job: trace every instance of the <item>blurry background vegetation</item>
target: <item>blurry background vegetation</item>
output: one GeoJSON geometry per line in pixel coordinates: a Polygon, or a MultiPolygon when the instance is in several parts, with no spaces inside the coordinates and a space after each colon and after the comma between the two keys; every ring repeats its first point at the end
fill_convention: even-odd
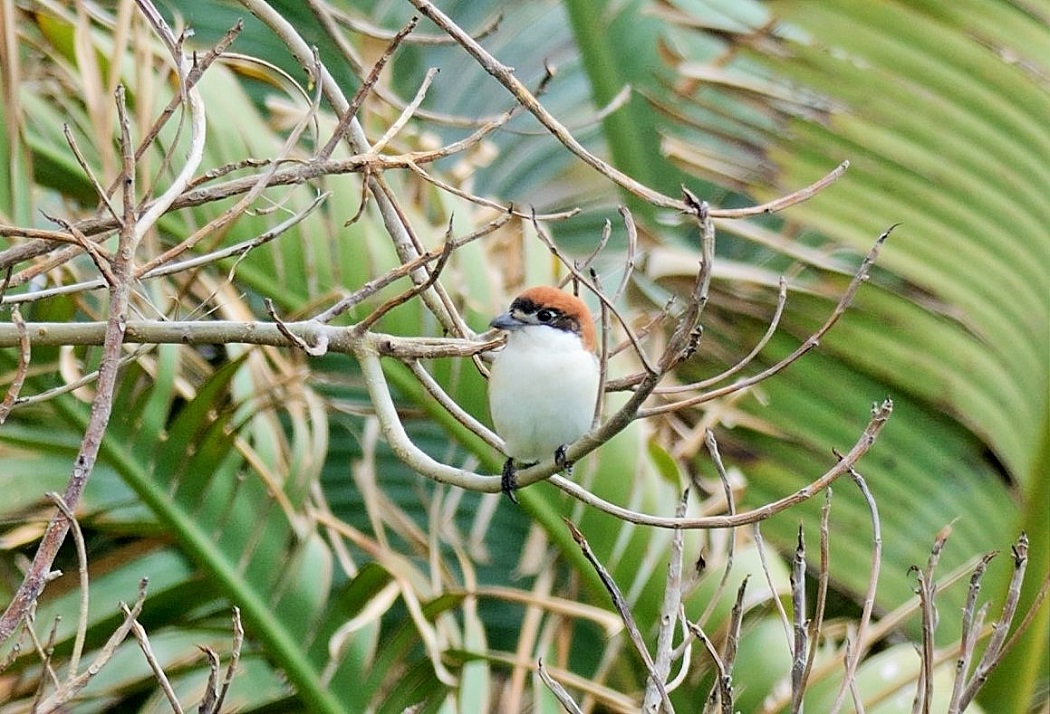
{"type": "MultiPolygon", "coordinates": [[[[700,350],[682,379],[714,375],[746,354],[768,325],[782,273],[792,288],[781,329],[758,359],[759,367],[785,356],[821,323],[875,236],[899,222],[868,285],[819,350],[754,390],[677,417],[631,428],[578,467],[602,497],[667,516],[690,475],[720,494],[702,437],[712,427],[738,483],[740,506],[755,506],[792,492],[822,473],[862,430],[872,402],[892,397],[896,413],[862,468],[879,505],[884,551],[877,612],[906,606],[936,533],[954,523],[938,572],[947,577],[1027,530],[1032,544],[1027,603],[1050,570],[1050,237],[1048,8],[1037,2],[594,0],[518,2],[462,0],[440,4],[468,32],[496,25],[483,44],[533,87],[549,62],[557,72],[542,100],[586,145],[641,182],[675,195],[683,184],[715,206],[744,206],[809,184],[848,158],[847,176],[809,202],[761,220],[719,223],[719,252],[700,350]],[[600,115],[626,86],[630,100],[600,115]]],[[[524,663],[544,662],[590,681],[580,685],[608,710],[627,710],[645,683],[637,662],[557,515],[571,515],[617,578],[648,635],[659,609],[669,536],[581,509],[544,483],[530,489],[530,509],[425,483],[384,449],[353,361],[231,345],[203,351],[164,345],[144,352],[124,369],[113,423],[79,515],[88,536],[92,574],[89,647],[100,647],[143,575],[151,579],[142,620],[185,702],[207,676],[196,646],[228,650],[230,606],[242,607],[251,644],[233,690],[238,711],[398,711],[423,701],[423,711],[559,710],[524,663]]],[[[134,16],[133,3],[3,2],[0,223],[51,228],[39,211],[70,218],[94,211],[95,196],[61,136],[67,122],[104,182],[115,177],[113,86],[126,83],[140,133],[170,97],[155,42],[134,16]]],[[[395,263],[374,210],[348,228],[362,195],[357,176],[342,176],[275,191],[208,247],[250,239],[327,190],[332,194],[293,234],[199,274],[145,283],[138,308],[146,315],[266,319],[261,298],[270,297],[284,316],[307,315],[395,263]]],[[[523,115],[476,150],[439,164],[439,176],[479,194],[548,212],[581,206],[578,217],[548,227],[567,250],[586,254],[610,219],[615,228],[600,265],[614,277],[626,240],[615,207],[626,201],[642,228],[642,253],[627,303],[638,314],[655,311],[694,275],[698,248],[678,219],[626,198],[523,115]]],[[[178,0],[164,5],[172,24],[193,27],[193,44],[207,49],[242,16],[247,27],[231,49],[271,64],[232,59],[209,70],[201,86],[209,115],[207,167],[274,155],[306,101],[292,86],[308,82],[282,43],[237,3],[178,0]]],[[[18,586],[18,555],[31,553],[45,521],[42,493],[63,488],[87,416],[84,395],[74,392],[16,410],[0,430],[3,547],[0,602],[18,586]]],[[[401,150],[432,146],[471,132],[470,122],[508,110],[512,99],[456,45],[413,44],[401,50],[382,79],[386,92],[410,98],[428,67],[441,68],[422,108],[463,121],[414,120],[394,142],[401,150]]],[[[767,700],[791,664],[772,600],[786,593],[786,569],[773,552],[767,584],[751,531],[737,533],[737,562],[706,627],[718,633],[739,580],[752,573],[742,652],[734,675],[740,711],[781,711],[767,700]]],[[[559,271],[525,224],[459,252],[442,279],[480,331],[519,284],[552,281],[559,271]]],[[[830,520],[834,622],[855,618],[868,579],[872,546],[870,517],[859,493],[846,483],[835,487],[830,520]]],[[[415,12],[409,2],[284,2],[271,2],[318,50],[349,96],[360,76],[311,7],[392,32],[415,12]]],[[[444,419],[400,365],[387,365],[414,439],[442,461],[494,472],[501,459],[444,419]]],[[[868,712],[911,711],[919,622],[913,608],[861,668],[868,712]]],[[[986,690],[985,710],[1012,713],[1047,705],[1047,603],[1034,627],[986,690]]],[[[404,174],[387,176],[427,246],[439,244],[449,220],[460,236],[495,215],[404,174]]],[[[164,709],[140,656],[129,644],[89,687],[75,711],[164,709]]],[[[42,392],[93,368],[98,350],[35,350],[27,392],[42,392]]],[[[23,305],[26,321],[100,319],[105,296],[88,292],[23,305]]],[[[77,586],[66,577],[50,586],[36,616],[42,631],[61,612],[55,654],[69,653],[77,586]]],[[[689,534],[686,560],[706,555],[708,571],[691,603],[700,618],[722,572],[727,533],[689,534]]],[[[820,498],[762,524],[765,542],[788,551],[801,521],[814,555],[820,498]]],[[[438,364],[432,371],[465,408],[485,419],[484,382],[468,364],[438,364]]],[[[23,657],[0,676],[0,711],[17,711],[32,695],[40,664],[23,657]]],[[[957,641],[964,577],[939,592],[938,646],[957,641]]],[[[223,210],[212,205],[170,214],[153,240],[163,247],[223,210]]],[[[710,689],[711,669],[700,655],[673,700],[686,712],[710,689]]],[[[405,307],[382,322],[383,331],[419,336],[435,329],[419,307],[405,307]]],[[[367,70],[387,41],[344,30],[339,36],[367,70]]],[[[380,136],[398,112],[373,97],[361,118],[370,136],[380,136]]],[[[1009,557],[991,566],[982,594],[998,602],[1005,592],[1009,557]]],[[[94,277],[88,260],[49,273],[35,287],[94,277]]],[[[807,709],[822,712],[841,672],[833,669],[813,687],[807,709]]],[[[142,162],[140,185],[169,176],[155,153],[142,162]]],[[[2,351],[3,373],[13,371],[16,355],[2,351]]]]}

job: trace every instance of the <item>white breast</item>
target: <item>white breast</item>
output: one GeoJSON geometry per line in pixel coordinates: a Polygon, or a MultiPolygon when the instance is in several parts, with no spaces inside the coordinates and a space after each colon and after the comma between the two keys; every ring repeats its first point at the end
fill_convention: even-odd
{"type": "Polygon", "coordinates": [[[596,356],[583,348],[577,335],[546,326],[536,325],[513,331],[509,336],[507,346],[495,357],[490,374],[489,395],[490,409],[496,431],[506,442],[508,454],[519,462],[533,462],[552,457],[558,447],[576,440],[590,429],[598,389],[599,369],[596,356]]]}

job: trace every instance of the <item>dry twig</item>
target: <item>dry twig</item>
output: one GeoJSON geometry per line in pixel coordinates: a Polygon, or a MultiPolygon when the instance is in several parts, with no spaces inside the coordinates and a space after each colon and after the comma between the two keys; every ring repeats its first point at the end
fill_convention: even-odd
{"type": "Polygon", "coordinates": [[[656,665],[644,641],[628,605],[615,581],[594,554],[587,540],[572,522],[566,519],[565,523],[576,542],[601,579],[612,599],[614,606],[624,622],[628,634],[648,673],[648,681],[657,691],[658,701],[665,709],[665,714],[673,714],[674,709],[670,702],[664,680],[656,670],[656,665]]]}

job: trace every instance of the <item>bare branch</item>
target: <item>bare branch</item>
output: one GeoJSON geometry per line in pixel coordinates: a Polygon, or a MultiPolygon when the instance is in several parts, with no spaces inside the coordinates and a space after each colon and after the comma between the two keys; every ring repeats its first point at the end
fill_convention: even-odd
{"type": "Polygon", "coordinates": [[[63,127],[63,133],[69,146],[72,151],[77,162],[93,186],[100,199],[105,206],[107,210],[117,221],[121,220],[110,200],[108,195],[101,185],[80,149],[67,123],[63,127]]]}
{"type": "Polygon", "coordinates": [[[952,693],[948,708],[949,714],[959,714],[962,710],[962,699],[972,659],[974,655],[980,629],[983,618],[975,614],[976,602],[983,576],[987,566],[998,553],[992,552],[986,554],[978,563],[971,576],[967,597],[964,607],[961,626],[960,653],[956,666],[952,693]]]}
{"type": "Polygon", "coordinates": [[[727,635],[722,657],[725,673],[719,684],[721,691],[721,701],[723,714],[732,714],[735,710],[733,704],[732,673],[739,648],[740,635],[744,611],[744,598],[749,578],[745,578],[738,588],[736,599],[731,612],[727,635]]]}
{"type": "Polygon", "coordinates": [[[122,602],[121,608],[125,615],[125,619],[109,638],[90,665],[85,671],[62,684],[55,693],[40,702],[34,711],[43,714],[60,711],[69,711],[66,706],[112,658],[118,646],[123,643],[132,628],[132,624],[141,612],[145,600],[147,582],[144,578],[139,584],[139,592],[135,603],[129,611],[122,602]]]}
{"type": "Polygon", "coordinates": [[[791,703],[791,712],[801,712],[804,690],[804,678],[808,649],[815,649],[816,643],[808,641],[808,633],[806,625],[806,566],[804,529],[801,522],[798,527],[797,542],[791,569],[792,614],[793,632],[794,636],[792,650],[791,683],[792,692],[791,703]]]}
{"type": "Polygon", "coordinates": [[[707,302],[711,279],[715,247],[715,230],[711,220],[710,209],[707,203],[700,200],[690,192],[683,188],[686,204],[691,215],[695,217],[700,235],[700,265],[692,292],[688,295],[684,309],[677,317],[675,326],[659,365],[661,373],[669,372],[682,362],[692,356],[696,349],[701,333],[700,319],[707,302]]]}
{"type": "MultiPolygon", "coordinates": [[[[892,402],[887,400],[872,410],[872,417],[856,444],[845,456],[819,478],[797,492],[753,510],[729,516],[716,516],[678,519],[653,516],[629,510],[603,500],[569,480],[559,476],[551,476],[549,481],[578,500],[631,523],[667,528],[729,528],[752,524],[766,519],[812,497],[829,486],[842,475],[870,449],[892,412],[892,402]]],[[[518,472],[519,484],[528,476],[542,467],[537,466],[518,472]]],[[[576,444],[585,446],[590,444],[590,439],[586,437],[576,444]]]]}
{"type": "Polygon", "coordinates": [[[418,109],[425,97],[426,93],[438,72],[437,68],[429,68],[426,73],[413,99],[394,122],[389,126],[384,134],[372,147],[373,152],[381,152],[386,146],[404,127],[418,109]]]}
{"type": "Polygon", "coordinates": [[[843,683],[832,709],[832,714],[838,712],[843,702],[847,684],[852,686],[858,666],[866,651],[867,645],[867,630],[871,621],[881,564],[882,544],[881,523],[876,503],[864,479],[851,464],[848,470],[853,480],[860,490],[871,515],[873,548],[868,587],[862,605],[862,613],[857,627],[855,643],[852,648],[852,652],[847,656],[843,683]]]}
{"type": "MultiPolygon", "coordinates": [[[[669,564],[664,589],[664,599],[661,607],[654,663],[654,670],[647,682],[642,712],[659,712],[661,701],[661,684],[665,689],[671,665],[674,632],[678,613],[682,606],[683,589],[682,584],[682,567],[684,552],[684,531],[679,530],[674,533],[671,543],[669,564]]],[[[687,488],[676,506],[675,517],[680,518],[684,516],[689,497],[689,492],[687,488]]]]}
{"type": "Polygon", "coordinates": [[[934,637],[938,619],[936,608],[936,594],[938,589],[934,573],[944,547],[952,531],[952,524],[948,524],[936,535],[925,570],[912,565],[911,569],[916,572],[918,583],[917,589],[922,623],[922,642],[920,652],[920,662],[919,681],[913,705],[913,712],[921,712],[927,714],[932,706],[934,657],[934,637]]]}
{"type": "Polygon", "coordinates": [[[177,714],[183,714],[183,709],[168,678],[154,652],[145,629],[131,614],[126,606],[122,604],[122,610],[130,620],[132,633],[135,637],[161,689],[164,693],[173,711],[177,714]]]}
{"type": "Polygon", "coordinates": [[[423,282],[418,283],[408,290],[384,303],[375,309],[366,317],[354,326],[353,330],[358,334],[363,334],[389,311],[404,304],[434,285],[452,253],[454,243],[451,237],[451,222],[446,238],[433,268],[429,269],[429,275],[423,282]]]}
{"type": "Polygon", "coordinates": [[[855,274],[848,287],[823,325],[787,357],[758,374],[718,389],[687,399],[667,404],[639,410],[639,419],[698,405],[740,390],[758,383],[778,373],[817,346],[822,338],[837,322],[845,312],[859,288],[867,278],[868,272],[876,259],[883,244],[896,226],[892,226],[879,236],[855,274]]]}
{"type": "Polygon", "coordinates": [[[551,691],[559,702],[569,714],[583,714],[582,711],[561,684],[552,678],[543,663],[543,659],[539,658],[537,664],[537,668],[541,678],[544,683],[551,691]]]}
{"type": "MultiPolygon", "coordinates": [[[[97,388],[87,428],[62,500],[71,513],[75,511],[95,463],[110,416],[128,317],[128,303],[134,270],[135,251],[143,234],[167,209],[196,169],[203,154],[204,132],[204,106],[196,89],[186,90],[186,100],[189,106],[193,136],[186,163],[168,190],[141,216],[136,215],[134,191],[134,152],[124,98],[123,86],[117,88],[115,100],[120,123],[120,148],[123,165],[123,216],[118,248],[113,265],[114,284],[110,287],[110,301],[97,388]]],[[[70,527],[69,520],[59,511],[51,520],[38,547],[29,571],[0,619],[0,643],[7,641],[38,598],[47,582],[51,566],[70,527]]],[[[189,62],[179,52],[174,58],[184,80],[189,62]]],[[[147,0],[139,0],[139,5],[151,18],[160,16],[147,0]]],[[[164,34],[166,27],[161,19],[153,28],[172,46],[173,38],[164,34]]]]}
{"type": "Polygon", "coordinates": [[[670,702],[663,679],[656,670],[656,666],[647,648],[627,603],[615,581],[594,554],[587,540],[574,524],[567,519],[563,519],[573,538],[581,549],[585,557],[598,574],[610,595],[614,606],[623,620],[630,638],[646,668],[649,683],[656,687],[659,697],[659,701],[665,708],[665,714],[673,714],[675,710],[670,702]]]}
{"type": "Polygon", "coordinates": [[[409,368],[431,396],[447,411],[461,423],[484,440],[488,444],[497,451],[503,452],[505,447],[502,439],[458,405],[441,387],[423,366],[418,359],[408,361],[409,368]]]}
{"type": "Polygon", "coordinates": [[[740,371],[753,361],[762,351],[776,332],[786,304],[787,292],[786,282],[782,276],[779,282],[777,303],[769,325],[763,336],[746,356],[721,373],[713,377],[685,385],[667,386],[658,387],[653,393],[661,395],[692,392],[707,388],[724,380],[740,371]]]}
{"type": "MultiPolygon", "coordinates": [[[[1028,561],[1028,551],[1029,541],[1026,534],[1022,533],[1013,547],[1013,572],[1008,591],[999,620],[994,627],[992,636],[960,700],[960,710],[965,711],[987,679],[992,670],[1001,662],[1006,653],[1007,638],[1021,595],[1021,590],[1028,561]]],[[[1031,614],[1037,610],[1038,602],[1034,602],[1030,609],[1031,614]]]]}
{"type": "MultiPolygon", "coordinates": [[[[515,76],[512,69],[501,63],[440,10],[429,0],[409,0],[415,7],[461,45],[478,63],[483,69],[495,78],[510,92],[517,102],[535,116],[538,121],[572,153],[617,185],[654,206],[689,212],[688,203],[660,193],[636,181],[589,151],[573,136],[569,129],[559,122],[515,76]]],[[[804,200],[842,175],[848,166],[848,161],[842,164],[821,181],[788,197],[751,209],[712,210],[710,215],[718,217],[738,217],[779,210],[804,200]]]]}
{"type": "MultiPolygon", "coordinates": [[[[760,566],[770,592],[776,594],[778,592],[768,565],[765,542],[761,534],[761,523],[755,523],[752,528],[752,536],[759,558],[760,566]]],[[[782,601],[780,597],[772,597],[773,605],[784,631],[789,656],[793,655],[791,625],[782,601]]]]}
{"type": "MultiPolygon", "coordinates": [[[[832,492],[833,490],[830,486],[825,492],[825,500],[821,510],[820,527],[820,564],[814,613],[809,623],[807,636],[810,643],[808,654],[801,680],[800,689],[805,692],[812,672],[819,647],[830,579],[830,535],[829,522],[832,492]]],[[[801,712],[801,702],[799,702],[800,708],[796,711],[801,712]]]]}
{"type": "MultiPolygon", "coordinates": [[[[413,32],[418,23],[418,17],[412,17],[408,23],[392,37],[389,44],[364,80],[347,107],[343,112],[336,128],[331,137],[323,148],[317,153],[317,158],[327,159],[349,131],[350,123],[356,116],[358,111],[368,94],[378,81],[381,71],[392,57],[404,39],[413,32]]],[[[315,8],[317,3],[311,3],[315,8]]]]}
{"type": "MultiPolygon", "coordinates": [[[[715,435],[711,429],[706,429],[705,434],[705,446],[711,456],[726,502],[726,511],[731,517],[736,514],[736,502],[726,469],[723,463],[715,435]]],[[[735,535],[731,530],[725,555],[725,561],[720,579],[703,613],[698,621],[701,625],[705,625],[721,599],[733,567],[736,548],[735,535]]]]}
{"type": "Polygon", "coordinates": [[[10,384],[2,402],[0,402],[0,426],[5,422],[19,395],[28,371],[31,358],[31,344],[25,322],[17,306],[12,309],[11,321],[18,334],[18,363],[10,384]]]}
{"type": "Polygon", "coordinates": [[[86,546],[80,526],[74,515],[60,495],[51,491],[47,497],[56,507],[68,521],[73,535],[77,556],[80,598],[77,627],[74,643],[68,666],[70,678],[75,678],[83,651],[89,615],[89,584],[87,554],[86,546]]]}

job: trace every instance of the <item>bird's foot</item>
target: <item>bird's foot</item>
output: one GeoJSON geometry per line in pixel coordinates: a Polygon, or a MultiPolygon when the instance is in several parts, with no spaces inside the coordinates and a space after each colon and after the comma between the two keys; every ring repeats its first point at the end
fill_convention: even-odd
{"type": "Polygon", "coordinates": [[[562,444],[557,448],[554,455],[554,459],[556,466],[568,476],[572,476],[573,462],[569,461],[566,456],[566,445],[562,444]]]}
{"type": "Polygon", "coordinates": [[[513,503],[517,504],[518,500],[513,492],[517,489],[516,476],[516,471],[513,459],[509,457],[505,462],[502,470],[501,487],[503,493],[508,496],[513,503]]]}
{"type": "MultiPolygon", "coordinates": [[[[508,458],[505,462],[502,470],[501,487],[502,492],[509,497],[514,504],[520,503],[514,493],[518,488],[516,475],[517,471],[513,458],[508,458]]],[[[536,465],[537,462],[522,463],[525,468],[536,465]]]]}

